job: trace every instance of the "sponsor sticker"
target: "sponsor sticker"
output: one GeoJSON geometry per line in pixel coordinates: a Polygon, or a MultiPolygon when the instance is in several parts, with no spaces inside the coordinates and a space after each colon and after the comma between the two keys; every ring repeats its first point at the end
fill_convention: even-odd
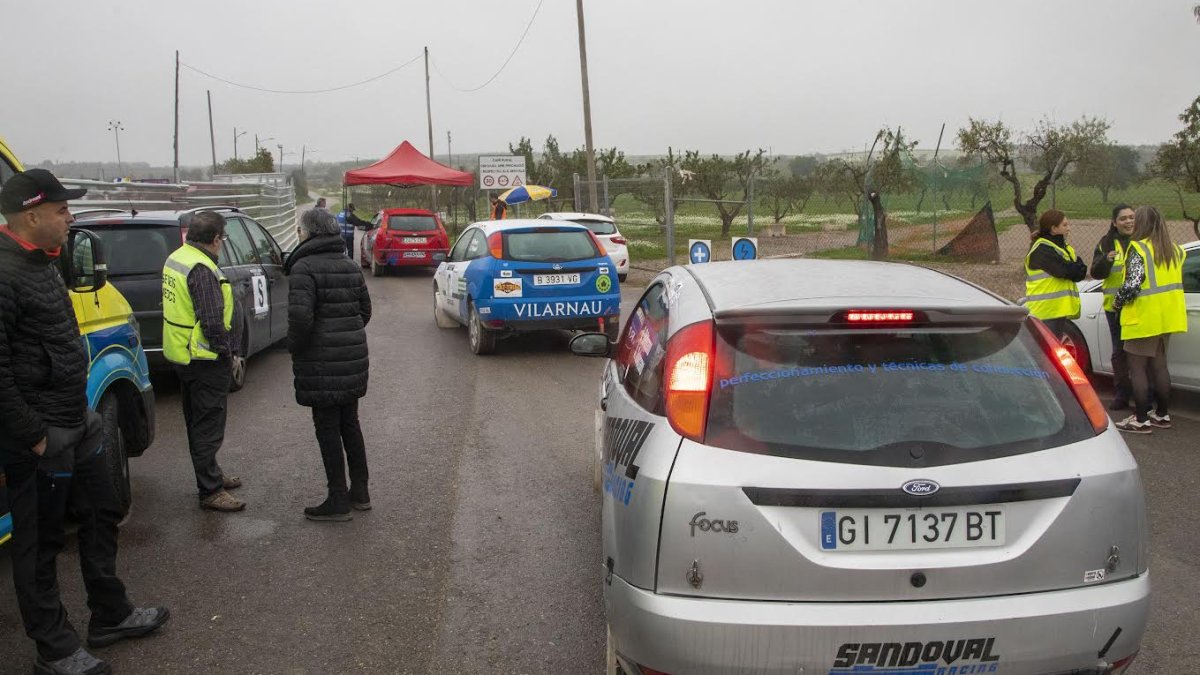
{"type": "Polygon", "coordinates": [[[597,277],[595,284],[598,292],[603,293],[608,293],[612,287],[611,277],[606,275],[602,275],[597,277]]]}
{"type": "Polygon", "coordinates": [[[591,316],[601,315],[604,309],[604,302],[599,300],[593,301],[572,301],[537,303],[528,303],[513,305],[516,316],[521,319],[532,319],[558,317],[591,316]]]}
{"type": "Polygon", "coordinates": [[[975,675],[999,672],[1001,657],[995,653],[995,637],[924,642],[844,643],[839,648],[830,675],[845,673],[876,673],[889,675],[907,673],[930,675],[975,675]]]}
{"type": "Polygon", "coordinates": [[[477,312],[481,315],[489,315],[493,312],[491,307],[479,307],[477,312]]]}
{"type": "Polygon", "coordinates": [[[494,288],[494,296],[498,298],[505,297],[523,297],[523,280],[519,278],[502,278],[493,280],[494,288]]]}
{"type": "Polygon", "coordinates": [[[637,472],[637,468],[634,462],[646,440],[654,428],[654,424],[646,421],[622,418],[610,418],[605,421],[603,432],[602,457],[604,463],[603,478],[603,487],[606,495],[611,495],[617,504],[628,505],[633,496],[637,472]]]}
{"type": "Polygon", "coordinates": [[[499,275],[503,278],[510,278],[514,275],[513,274],[512,270],[501,270],[499,275]]]}
{"type": "Polygon", "coordinates": [[[1084,578],[1084,584],[1097,583],[1105,580],[1107,573],[1106,569],[1096,569],[1098,570],[1085,571],[1084,578]]]}

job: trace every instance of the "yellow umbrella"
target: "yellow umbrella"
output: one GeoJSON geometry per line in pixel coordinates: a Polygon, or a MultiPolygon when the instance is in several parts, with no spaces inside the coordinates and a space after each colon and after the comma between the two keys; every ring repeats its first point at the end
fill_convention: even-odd
{"type": "Polygon", "coordinates": [[[526,185],[510,189],[499,195],[498,199],[508,205],[512,205],[532,201],[537,201],[552,198],[557,196],[557,189],[536,185],[526,185]]]}

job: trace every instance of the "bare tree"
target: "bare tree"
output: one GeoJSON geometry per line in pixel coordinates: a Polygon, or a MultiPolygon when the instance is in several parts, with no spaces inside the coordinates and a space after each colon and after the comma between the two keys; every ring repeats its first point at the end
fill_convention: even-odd
{"type": "Polygon", "coordinates": [[[1196,236],[1200,239],[1200,210],[1190,213],[1185,198],[1185,194],[1200,194],[1200,97],[1197,97],[1179,117],[1185,127],[1174,135],[1171,141],[1160,146],[1155,159],[1154,172],[1171,183],[1175,188],[1184,218],[1192,222],[1196,236]]]}

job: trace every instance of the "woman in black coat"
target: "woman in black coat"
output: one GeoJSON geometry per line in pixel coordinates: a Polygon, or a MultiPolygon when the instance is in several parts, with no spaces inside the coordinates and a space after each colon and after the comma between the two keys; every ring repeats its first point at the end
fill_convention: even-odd
{"type": "Polygon", "coordinates": [[[320,506],[304,508],[306,518],[322,521],[350,521],[351,509],[370,510],[365,444],[358,419],[358,401],[367,391],[369,364],[365,327],[371,316],[371,301],[359,266],[347,256],[336,219],[326,211],[315,209],[303,212],[297,229],[300,242],[284,266],[290,280],[288,324],[288,344],[292,357],[296,400],[300,405],[311,407],[317,437],[327,477],[328,497],[320,506]],[[347,489],[346,472],[348,464],[351,485],[347,489]]]}

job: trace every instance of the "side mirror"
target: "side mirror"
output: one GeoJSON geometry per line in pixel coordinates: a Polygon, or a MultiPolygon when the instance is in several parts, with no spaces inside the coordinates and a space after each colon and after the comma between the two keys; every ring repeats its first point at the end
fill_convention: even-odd
{"type": "Polygon", "coordinates": [[[443,252],[435,252],[432,256],[432,261],[439,263],[446,262],[448,258],[447,254],[443,252]]]}
{"type": "Polygon", "coordinates": [[[594,357],[609,357],[611,350],[611,344],[608,339],[607,335],[600,333],[583,333],[573,338],[570,342],[569,346],[572,353],[579,356],[594,357]]]}
{"type": "Polygon", "coordinates": [[[63,254],[59,259],[65,283],[70,290],[81,293],[98,291],[106,285],[108,269],[101,240],[92,232],[80,229],[70,229],[63,254]]]}

